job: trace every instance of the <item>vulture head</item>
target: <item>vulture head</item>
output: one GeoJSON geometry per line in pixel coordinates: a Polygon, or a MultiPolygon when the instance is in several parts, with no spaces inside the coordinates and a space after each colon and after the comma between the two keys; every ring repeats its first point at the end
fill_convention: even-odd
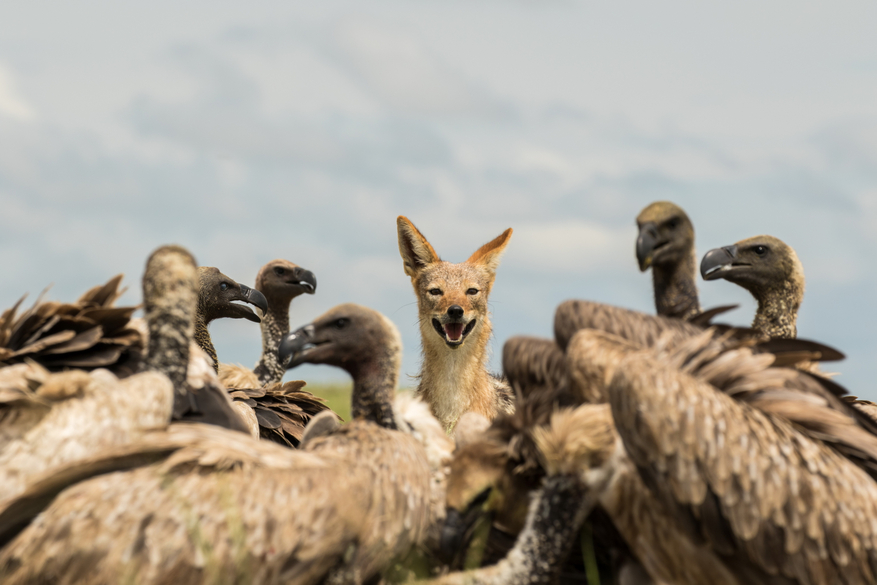
{"type": "Polygon", "coordinates": [[[334,307],[312,322],[286,335],[279,346],[280,363],[289,369],[304,363],[333,365],[345,370],[355,378],[360,374],[376,374],[378,370],[398,372],[401,356],[401,338],[395,325],[379,312],[359,305],[349,303],[334,307]]]}
{"type": "MultiPolygon", "coordinates": [[[[768,235],[762,235],[739,241],[733,245],[713,249],[706,253],[701,262],[701,275],[706,280],[726,279],[748,290],[759,300],[776,290],[793,289],[803,295],[804,281],[803,268],[794,250],[779,239],[768,235]]],[[[796,303],[800,304],[800,296],[796,303]]]]}
{"type": "Polygon", "coordinates": [[[288,303],[301,294],[314,294],[317,286],[316,278],[313,273],[287,260],[279,259],[270,262],[263,266],[256,277],[255,288],[274,303],[288,303]]]}
{"type": "Polygon", "coordinates": [[[653,265],[670,264],[680,262],[693,252],[694,240],[694,227],[687,215],[679,206],[667,201],[659,201],[651,204],[641,211],[636,220],[639,232],[636,243],[636,254],[640,269],[643,272],[653,265]]]}
{"type": "Polygon", "coordinates": [[[264,313],[268,310],[267,298],[259,291],[238,283],[222,273],[216,267],[200,267],[198,271],[200,284],[199,297],[199,312],[208,324],[213,320],[220,318],[242,318],[259,323],[261,319],[247,304],[257,307],[264,313]]]}

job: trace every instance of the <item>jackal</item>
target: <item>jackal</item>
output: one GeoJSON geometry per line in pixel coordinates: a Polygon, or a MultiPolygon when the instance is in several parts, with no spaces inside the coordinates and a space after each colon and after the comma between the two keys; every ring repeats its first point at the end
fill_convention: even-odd
{"type": "Polygon", "coordinates": [[[491,420],[501,412],[514,412],[512,393],[506,383],[490,375],[487,370],[488,342],[492,332],[487,303],[501,255],[512,234],[511,228],[480,248],[466,262],[455,264],[442,261],[427,240],[407,218],[400,215],[397,219],[398,240],[405,272],[411,278],[418,304],[423,358],[417,393],[430,405],[433,413],[450,433],[462,414],[473,410],[491,420]]]}

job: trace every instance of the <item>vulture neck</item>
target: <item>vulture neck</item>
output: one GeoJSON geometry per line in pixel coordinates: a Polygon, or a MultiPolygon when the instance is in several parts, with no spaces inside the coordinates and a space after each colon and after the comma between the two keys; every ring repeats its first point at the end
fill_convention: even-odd
{"type": "Polygon", "coordinates": [[[780,288],[766,291],[755,295],[758,302],[758,308],[752,326],[755,329],[772,338],[795,338],[797,334],[796,321],[802,298],[803,292],[797,284],[790,282],[785,282],[780,288]]]}
{"type": "Polygon", "coordinates": [[[695,253],[693,249],[687,254],[681,262],[672,262],[665,264],[657,264],[652,266],[653,283],[656,307],[658,315],[687,319],[697,315],[701,312],[696,284],[696,262],[695,253]]]}
{"type": "Polygon", "coordinates": [[[269,309],[262,319],[261,325],[262,341],[262,353],[259,361],[254,370],[262,386],[278,383],[282,380],[286,370],[280,363],[278,357],[278,350],[283,337],[289,333],[289,307],[291,303],[291,298],[284,303],[276,302],[273,298],[269,300],[269,309]]]}
{"type": "Polygon", "coordinates": [[[400,365],[400,357],[388,349],[386,353],[378,358],[353,366],[350,371],[354,382],[352,394],[352,404],[351,415],[353,419],[365,419],[391,430],[397,430],[392,406],[400,365]]]}
{"type": "Polygon", "coordinates": [[[202,312],[198,311],[195,321],[195,325],[194,340],[198,345],[211,359],[214,370],[218,373],[218,358],[216,350],[212,342],[208,329],[208,325],[205,320],[202,312]]]}
{"type": "Polygon", "coordinates": [[[556,582],[561,567],[591,507],[585,485],[578,477],[567,475],[548,476],[530,506],[525,527],[519,535],[514,547],[502,561],[495,566],[464,573],[453,574],[437,581],[444,585],[458,584],[481,585],[548,585],[556,582]]]}
{"type": "Polygon", "coordinates": [[[144,315],[149,335],[147,352],[143,364],[144,369],[164,373],[172,383],[176,394],[185,394],[189,355],[189,350],[193,335],[197,298],[194,262],[189,256],[190,266],[184,259],[172,257],[161,263],[150,261],[143,281],[144,315]]]}

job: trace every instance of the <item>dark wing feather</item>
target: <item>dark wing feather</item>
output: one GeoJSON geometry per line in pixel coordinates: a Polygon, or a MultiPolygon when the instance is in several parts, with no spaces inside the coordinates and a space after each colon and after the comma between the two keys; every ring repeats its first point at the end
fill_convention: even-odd
{"type": "Polygon", "coordinates": [[[717,316],[735,309],[740,306],[735,304],[733,305],[725,305],[712,308],[693,316],[686,320],[690,323],[704,328],[713,325],[712,319],[717,316]]]}
{"type": "Polygon", "coordinates": [[[260,427],[260,437],[288,447],[299,447],[305,428],[312,417],[329,409],[323,400],[302,389],[306,384],[303,380],[276,384],[257,389],[237,389],[230,394],[233,400],[245,402],[253,408],[260,427]]]}
{"type": "Polygon", "coordinates": [[[560,387],[566,379],[565,355],[553,340],[531,337],[520,336],[511,338],[503,345],[503,372],[516,396],[526,397],[535,392],[546,392],[560,387]]]}
{"type": "Polygon", "coordinates": [[[20,301],[0,317],[0,364],[20,363],[25,357],[55,371],[70,367],[88,369],[103,367],[110,368],[119,375],[127,375],[137,370],[133,362],[139,359],[144,345],[140,333],[129,325],[131,317],[137,307],[111,307],[121,293],[119,286],[122,276],[118,275],[107,282],[88,291],[75,303],[44,302],[41,295],[33,305],[19,314],[20,301]]]}

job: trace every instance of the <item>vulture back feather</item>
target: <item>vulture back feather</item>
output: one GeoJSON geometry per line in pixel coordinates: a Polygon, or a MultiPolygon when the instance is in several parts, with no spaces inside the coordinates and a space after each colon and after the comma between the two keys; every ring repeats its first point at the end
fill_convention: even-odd
{"type": "MultiPolygon", "coordinates": [[[[866,471],[829,446],[833,440],[855,442],[861,453],[870,458],[870,443],[851,416],[826,407],[830,394],[806,388],[794,370],[770,369],[771,355],[748,355],[745,348],[718,351],[708,334],[674,350],[651,349],[633,352],[614,363],[608,388],[615,423],[631,459],[649,487],[677,519],[677,523],[708,542],[713,549],[728,560],[728,566],[742,582],[782,579],[795,583],[868,583],[877,580],[877,529],[871,519],[877,517],[877,486],[866,471]]],[[[579,336],[597,336],[602,334],[584,331],[579,336]]]]}

